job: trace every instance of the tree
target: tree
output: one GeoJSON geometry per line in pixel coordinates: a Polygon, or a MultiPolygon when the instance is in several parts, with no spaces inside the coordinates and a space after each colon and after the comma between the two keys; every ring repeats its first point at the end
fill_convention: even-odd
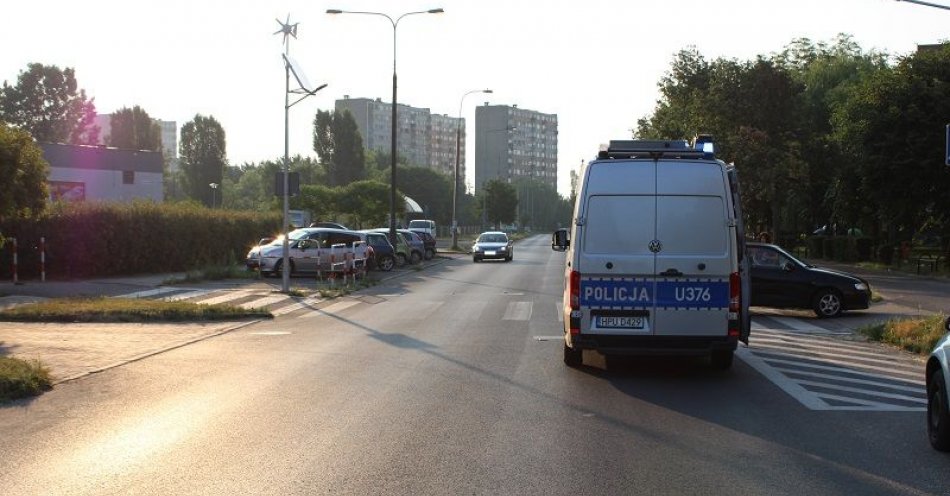
{"type": "Polygon", "coordinates": [[[318,111],[314,120],[314,148],[325,168],[329,186],[343,186],[366,177],[365,166],[366,162],[363,145],[363,141],[354,118],[347,109],[341,112],[331,111],[318,111]]]}
{"type": "Polygon", "coordinates": [[[211,116],[205,117],[199,114],[195,118],[184,125],[181,130],[180,157],[182,188],[187,196],[210,207],[213,199],[213,192],[209,185],[213,183],[221,184],[226,163],[226,142],[225,133],[221,125],[211,116]]]}
{"type": "MultiPolygon", "coordinates": [[[[399,191],[414,200],[425,209],[426,218],[435,220],[438,224],[447,225],[451,224],[452,192],[452,179],[434,170],[423,167],[399,167],[397,171],[397,186],[399,191]]],[[[383,182],[388,185],[390,181],[388,174],[383,182]]]]}
{"type": "Polygon", "coordinates": [[[23,214],[34,214],[44,210],[48,193],[46,180],[48,165],[43,157],[43,153],[28,132],[12,127],[0,122],[0,177],[5,178],[0,183],[0,218],[23,214]]]}
{"type": "MultiPolygon", "coordinates": [[[[337,204],[340,211],[348,213],[351,221],[359,228],[384,225],[388,223],[389,205],[389,185],[380,182],[364,180],[354,182],[342,188],[337,199],[337,204]]],[[[402,215],[403,211],[396,211],[397,217],[402,215]]]]}
{"type": "Polygon", "coordinates": [[[107,145],[118,148],[134,150],[162,151],[161,129],[157,121],[153,120],[145,110],[137,105],[130,109],[125,107],[112,114],[110,121],[111,133],[107,138],[107,145]]]}
{"type": "Polygon", "coordinates": [[[495,226],[495,229],[499,229],[501,224],[509,224],[515,221],[518,203],[517,192],[513,186],[497,179],[493,179],[485,182],[482,188],[482,207],[486,220],[491,224],[495,226]]]}
{"type": "Polygon", "coordinates": [[[93,145],[98,143],[99,128],[93,124],[96,114],[94,99],[86,99],[85,90],[78,89],[74,68],[62,70],[55,65],[47,66],[37,63],[30,63],[26,71],[20,71],[16,86],[11,86],[5,80],[0,92],[0,120],[7,122],[27,131],[39,142],[79,144],[88,144],[93,145]]]}

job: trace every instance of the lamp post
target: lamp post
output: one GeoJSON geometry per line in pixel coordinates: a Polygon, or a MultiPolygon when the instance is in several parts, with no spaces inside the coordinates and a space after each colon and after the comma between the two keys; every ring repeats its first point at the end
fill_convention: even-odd
{"type": "Polygon", "coordinates": [[[395,217],[396,203],[396,175],[397,153],[397,82],[396,59],[396,34],[399,21],[408,16],[419,14],[437,14],[445,12],[442,8],[428,9],[430,10],[408,12],[401,15],[394,20],[391,16],[383,13],[364,11],[347,11],[336,9],[327,9],[326,14],[359,14],[385,17],[391,23],[393,30],[393,69],[392,94],[391,169],[390,208],[389,235],[391,244],[396,245],[395,217]]]}
{"type": "Polygon", "coordinates": [[[460,136],[461,116],[463,104],[465,97],[474,93],[484,93],[489,94],[493,93],[493,89],[484,89],[480,90],[472,90],[467,92],[462,96],[460,101],[458,118],[457,122],[456,145],[456,156],[454,174],[452,214],[452,250],[459,250],[458,243],[457,214],[458,190],[460,162],[460,136]]]}
{"type": "Polygon", "coordinates": [[[212,203],[211,208],[215,208],[216,200],[216,191],[220,184],[216,183],[213,182],[209,184],[209,186],[212,190],[212,203]]]}

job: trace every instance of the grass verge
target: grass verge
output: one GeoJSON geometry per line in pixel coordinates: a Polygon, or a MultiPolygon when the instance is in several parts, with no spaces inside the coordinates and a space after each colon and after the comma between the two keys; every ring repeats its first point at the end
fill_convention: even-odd
{"type": "Polygon", "coordinates": [[[37,360],[25,360],[9,357],[0,357],[0,403],[29,396],[35,396],[51,388],[51,381],[49,370],[37,360]]]}
{"type": "Polygon", "coordinates": [[[946,332],[944,328],[945,315],[938,314],[932,316],[920,318],[892,319],[884,323],[860,327],[858,331],[872,340],[891,344],[917,354],[925,354],[929,353],[946,332]]]}
{"type": "Polygon", "coordinates": [[[324,299],[331,299],[344,296],[356,291],[374,286],[379,283],[377,280],[369,278],[361,278],[355,283],[343,286],[331,287],[329,285],[317,289],[317,293],[324,299]]]}
{"type": "Polygon", "coordinates": [[[15,307],[0,312],[0,320],[28,322],[141,322],[164,321],[207,321],[236,320],[250,317],[259,318],[272,318],[272,313],[262,309],[245,309],[224,304],[214,305],[206,305],[183,302],[173,302],[142,299],[112,298],[98,297],[96,298],[70,298],[54,299],[43,302],[15,307]]]}

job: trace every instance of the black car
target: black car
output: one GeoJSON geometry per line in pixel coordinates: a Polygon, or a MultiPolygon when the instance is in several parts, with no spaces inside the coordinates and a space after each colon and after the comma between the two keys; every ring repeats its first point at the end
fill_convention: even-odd
{"type": "Polygon", "coordinates": [[[370,261],[370,267],[387,272],[392,270],[396,262],[396,257],[395,250],[384,233],[378,233],[370,232],[365,234],[367,243],[373,250],[373,255],[370,261]]]}
{"type": "Polygon", "coordinates": [[[798,308],[811,309],[820,317],[835,317],[845,310],[864,309],[868,308],[871,296],[870,286],[867,281],[849,273],[814,266],[802,261],[775,245],[749,242],[746,253],[751,269],[751,305],[780,308],[798,308]]]}

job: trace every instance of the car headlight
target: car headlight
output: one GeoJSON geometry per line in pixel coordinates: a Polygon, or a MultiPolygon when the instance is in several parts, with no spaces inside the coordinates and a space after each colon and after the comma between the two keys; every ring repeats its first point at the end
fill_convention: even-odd
{"type": "Polygon", "coordinates": [[[868,290],[868,286],[864,283],[855,283],[854,286],[857,291],[861,291],[863,292],[868,290]]]}
{"type": "Polygon", "coordinates": [[[498,248],[498,250],[499,251],[503,252],[507,250],[507,248],[505,247],[502,247],[498,248]]]}

